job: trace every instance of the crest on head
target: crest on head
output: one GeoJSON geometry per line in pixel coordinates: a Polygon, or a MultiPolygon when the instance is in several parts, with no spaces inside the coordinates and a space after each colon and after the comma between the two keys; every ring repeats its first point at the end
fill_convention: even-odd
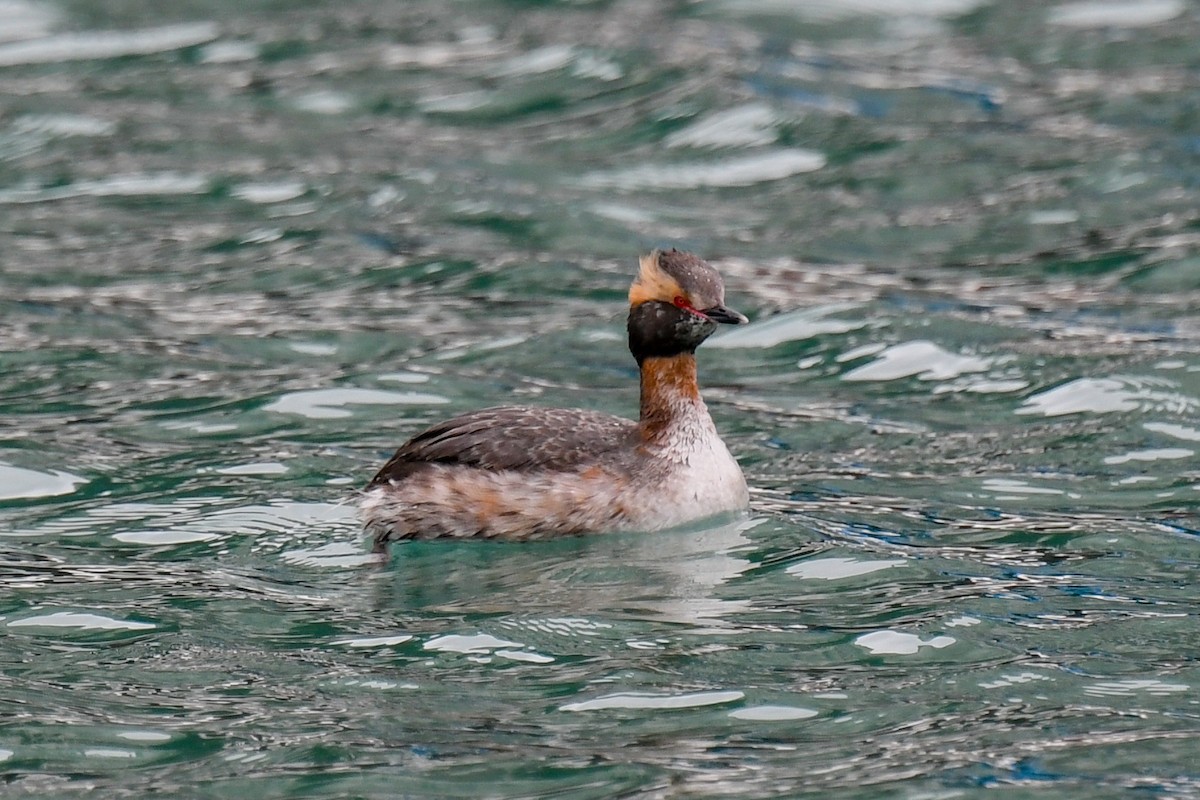
{"type": "Polygon", "coordinates": [[[656,250],[640,258],[639,272],[629,291],[629,301],[632,308],[652,300],[675,305],[685,304],[691,308],[704,309],[722,305],[724,301],[724,286],[722,278],[712,266],[694,254],[673,249],[669,251],[656,250]]]}

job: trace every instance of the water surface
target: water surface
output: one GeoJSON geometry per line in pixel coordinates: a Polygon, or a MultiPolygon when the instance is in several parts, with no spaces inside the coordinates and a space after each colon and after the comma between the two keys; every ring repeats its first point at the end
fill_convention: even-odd
{"type": "Polygon", "coordinates": [[[0,0],[0,720],[0,767],[8,796],[375,797],[1104,797],[1200,795],[1197,617],[1200,414],[1200,156],[1195,119],[1200,11],[1193,2],[832,2],[560,3],[123,4],[0,0]],[[398,546],[388,568],[371,568],[355,517],[353,495],[399,442],[436,418],[502,401],[636,412],[636,372],[623,344],[624,295],[639,253],[658,245],[695,249],[724,271],[730,303],[755,321],[712,340],[700,354],[707,401],[754,490],[746,518],[655,535],[620,534],[523,545],[430,542],[398,546]]]}

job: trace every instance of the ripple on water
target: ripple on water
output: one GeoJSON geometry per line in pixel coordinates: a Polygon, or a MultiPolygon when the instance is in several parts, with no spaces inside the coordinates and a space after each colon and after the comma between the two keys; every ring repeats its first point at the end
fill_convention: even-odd
{"type": "Polygon", "coordinates": [[[668,695],[644,693],[617,693],[588,700],[569,703],[560,706],[560,710],[576,712],[619,709],[634,710],[678,710],[725,704],[742,700],[745,696],[742,691],[715,691],[668,695]]]}
{"type": "Polygon", "coordinates": [[[209,542],[247,540],[254,551],[281,553],[284,560],[302,566],[331,567],[357,566],[371,562],[370,554],[364,553],[358,541],[359,525],[354,506],[347,504],[294,502],[280,499],[264,504],[231,505],[229,497],[190,497],[162,503],[150,502],[111,503],[86,509],[85,513],[61,518],[24,532],[29,535],[59,536],[103,533],[124,544],[151,547],[177,546],[209,542]],[[313,538],[321,541],[318,547],[305,547],[313,538]],[[329,541],[334,536],[352,541],[329,541]]]}
{"type": "Polygon", "coordinates": [[[329,389],[297,391],[285,394],[264,406],[266,410],[281,413],[295,414],[314,419],[329,419],[351,417],[352,413],[343,407],[349,405],[439,405],[449,403],[449,398],[429,393],[407,392],[353,388],[334,388],[329,389]]]}
{"type": "Polygon", "coordinates": [[[815,151],[796,148],[773,150],[704,162],[686,162],[671,164],[648,164],[631,169],[594,173],[583,177],[582,184],[596,188],[611,188],[625,190],[650,189],[674,189],[747,186],[781,179],[821,169],[826,165],[825,155],[815,151]]]}
{"type": "Polygon", "coordinates": [[[282,560],[288,563],[300,566],[327,569],[354,569],[379,562],[378,556],[364,552],[356,542],[335,542],[313,548],[305,548],[286,551],[281,556],[282,560]]]}
{"type": "MultiPolygon", "coordinates": [[[[0,752],[13,794],[153,794],[157,787],[232,795],[503,796],[916,796],[1026,784],[1067,793],[1104,758],[1104,779],[1133,791],[1193,774],[1195,507],[1200,428],[1186,395],[1200,396],[1194,303],[1187,185],[1193,132],[1173,110],[1188,74],[1159,68],[1187,39],[1183,26],[1109,38],[1027,25],[989,0],[703,0],[684,4],[542,3],[531,13],[471,5],[497,28],[473,27],[452,4],[378,4],[349,20],[316,3],[223,7],[220,39],[166,56],[0,70],[13,101],[0,117],[5,275],[1,427],[21,438],[1,454],[62,497],[0,500],[6,699],[26,717],[7,720],[0,752]],[[750,474],[760,527],[531,543],[435,542],[397,546],[387,569],[375,569],[339,476],[357,474],[382,417],[425,417],[511,387],[517,400],[629,413],[626,363],[612,373],[599,348],[616,355],[616,253],[632,240],[724,253],[732,298],[753,294],[766,308],[825,305],[763,318],[711,340],[713,415],[750,474]],[[979,80],[1019,93],[1029,124],[999,131],[973,108],[948,108],[922,86],[976,94],[979,80]],[[945,34],[922,49],[889,34],[912,16],[945,34]],[[1051,392],[1073,379],[1126,373],[1171,377],[1167,384],[1117,376],[1069,398],[1051,392]],[[386,333],[379,321],[418,304],[430,313],[386,333]],[[1127,154],[1151,118],[1165,147],[1127,154]],[[987,184],[997,202],[959,202],[960,187],[987,184]],[[1028,55],[1051,52],[1086,64],[1039,63],[1032,83],[1028,55]],[[1095,155],[1102,166],[1081,188],[1079,158],[1095,155]],[[1049,746],[1049,765],[1005,768],[1049,746]],[[823,27],[807,19],[875,15],[823,27]],[[797,264],[797,250],[837,265],[797,264]],[[552,341],[570,328],[569,353],[552,341]]],[[[5,9],[43,3],[42,36],[90,25],[148,25],[155,5],[0,1],[0,40],[18,36],[5,9]]],[[[18,486],[0,465],[0,496],[18,486]]]]}

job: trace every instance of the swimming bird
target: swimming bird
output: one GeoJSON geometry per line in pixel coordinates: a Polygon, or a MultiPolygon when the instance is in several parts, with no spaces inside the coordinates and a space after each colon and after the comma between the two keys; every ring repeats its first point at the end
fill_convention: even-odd
{"type": "Polygon", "coordinates": [[[640,370],[640,414],[638,422],[590,410],[515,406],[500,406],[466,413],[431,427],[405,442],[369,483],[362,496],[361,514],[377,553],[384,553],[390,540],[450,537],[526,540],[592,532],[663,529],[746,507],[749,493],[741,469],[718,434],[698,388],[695,349],[722,324],[745,324],[748,318],[724,305],[724,281],[715,269],[696,255],[672,249],[645,255],[629,291],[628,346],[640,370]]]}

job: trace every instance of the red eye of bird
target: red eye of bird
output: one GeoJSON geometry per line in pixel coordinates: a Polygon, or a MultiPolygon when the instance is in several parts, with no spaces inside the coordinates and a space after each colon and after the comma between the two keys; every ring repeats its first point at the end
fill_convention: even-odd
{"type": "Polygon", "coordinates": [[[695,316],[704,319],[709,318],[703,312],[693,306],[689,300],[683,296],[674,296],[673,303],[676,307],[686,311],[695,316]]]}

